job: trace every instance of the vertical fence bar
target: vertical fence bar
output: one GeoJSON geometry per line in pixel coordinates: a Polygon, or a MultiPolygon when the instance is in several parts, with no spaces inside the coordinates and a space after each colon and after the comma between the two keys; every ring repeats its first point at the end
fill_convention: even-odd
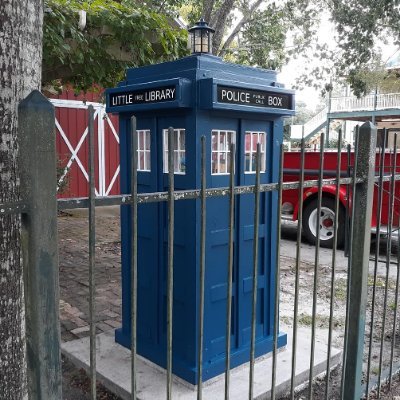
{"type": "MultiPolygon", "coordinates": [[[[391,162],[390,167],[390,175],[391,173],[390,182],[389,204],[388,211],[388,217],[387,234],[388,234],[386,246],[386,263],[385,286],[384,303],[383,307],[382,322],[382,328],[380,342],[379,372],[378,381],[378,392],[380,396],[382,366],[383,360],[383,353],[384,341],[386,325],[386,321],[388,293],[388,289],[390,266],[391,239],[392,221],[391,216],[393,215],[394,197],[394,177],[395,173],[394,164],[395,166],[394,157],[395,153],[394,150],[390,157],[391,162]]],[[[389,381],[391,384],[391,378],[389,375],[389,381]]]]}
{"type": "Polygon", "coordinates": [[[234,214],[235,208],[234,185],[235,161],[235,145],[232,143],[230,147],[230,172],[229,187],[230,191],[229,198],[229,247],[227,273],[227,297],[226,320],[226,354],[225,377],[225,400],[229,400],[230,374],[230,358],[231,336],[231,325],[232,303],[232,288],[233,266],[234,238],[234,214]]]}
{"type": "Polygon", "coordinates": [[[329,330],[328,337],[327,359],[326,380],[325,395],[325,399],[328,400],[329,396],[329,392],[330,386],[329,387],[330,374],[331,362],[330,364],[333,330],[333,315],[334,309],[335,287],[336,261],[338,234],[339,215],[340,209],[340,185],[341,163],[342,139],[342,130],[339,131],[337,160],[336,177],[337,181],[336,185],[335,198],[335,208],[334,231],[332,255],[332,268],[331,277],[330,300],[329,330]]]}
{"type": "MultiPolygon", "coordinates": [[[[345,218],[346,222],[345,229],[345,239],[346,237],[344,249],[346,258],[347,257],[349,256],[349,245],[350,241],[347,239],[350,239],[350,226],[351,222],[350,205],[350,185],[346,185],[346,214],[345,218]]],[[[351,146],[349,143],[347,146],[347,177],[351,177],[352,172],[351,171],[351,146]]],[[[358,127],[356,127],[356,137],[358,130],[357,132],[358,127]]]]}
{"type": "Polygon", "coordinates": [[[202,380],[203,348],[204,324],[204,294],[205,274],[206,230],[206,137],[202,135],[201,140],[201,191],[200,195],[201,203],[201,223],[200,246],[200,271],[199,316],[198,348],[198,386],[197,399],[202,400],[202,380]]]}
{"type": "Polygon", "coordinates": [[[271,400],[275,400],[276,392],[275,388],[276,380],[277,358],[279,321],[280,277],[280,255],[281,233],[282,198],[283,169],[284,147],[281,143],[280,150],[280,161],[278,183],[278,207],[277,214],[278,218],[277,225],[276,257],[276,276],[274,300],[274,315],[273,338],[273,349],[272,368],[271,391],[271,400]]]}
{"type": "Polygon", "coordinates": [[[88,127],[89,149],[89,231],[89,309],[90,331],[90,367],[91,389],[91,399],[96,400],[96,328],[95,315],[96,311],[95,306],[96,284],[95,279],[95,244],[96,240],[95,233],[95,194],[94,145],[94,109],[91,104],[88,108],[88,127]]]}
{"type": "MultiPolygon", "coordinates": [[[[347,210],[348,218],[349,240],[345,242],[350,242],[347,250],[348,264],[348,269],[346,293],[345,329],[344,338],[344,348],[342,362],[341,391],[341,398],[344,399],[344,381],[345,377],[346,361],[348,341],[349,313],[349,306],[350,298],[349,294],[350,290],[351,278],[350,272],[352,255],[350,250],[353,243],[353,234],[352,225],[354,220],[355,208],[352,206],[356,191],[356,176],[355,171],[357,170],[358,160],[358,154],[359,148],[358,144],[359,134],[359,126],[356,125],[355,134],[354,158],[352,176],[352,185],[351,192],[348,184],[348,200],[347,198],[348,208],[347,210]],[[350,192],[352,197],[352,201],[350,201],[350,192]],[[350,210],[351,207],[351,214],[350,210]]],[[[351,155],[349,145],[348,147],[348,165],[350,165],[350,159],[351,155]]],[[[350,166],[348,171],[351,171],[350,166]]]]}
{"type": "Polygon", "coordinates": [[[367,284],[370,246],[370,237],[374,179],[376,144],[376,129],[369,121],[360,126],[357,143],[359,147],[357,166],[354,172],[355,179],[362,178],[363,182],[357,184],[357,191],[353,194],[352,205],[353,212],[352,230],[353,242],[351,248],[351,266],[349,270],[350,286],[349,297],[350,295],[349,307],[348,341],[345,349],[346,355],[343,388],[344,400],[358,400],[361,396],[361,382],[365,324],[367,295],[367,284]]]}
{"type": "Polygon", "coordinates": [[[131,220],[132,227],[131,246],[131,273],[130,277],[131,281],[131,399],[136,400],[136,370],[137,338],[137,261],[138,239],[138,213],[137,180],[138,156],[137,149],[138,145],[137,126],[136,116],[131,116],[131,188],[132,198],[131,211],[132,215],[131,220]]]}
{"type": "MultiPolygon", "coordinates": [[[[391,173],[391,194],[389,215],[389,219],[388,234],[389,236],[387,244],[387,260],[388,270],[390,267],[390,258],[392,242],[393,216],[394,212],[395,192],[395,185],[396,183],[395,178],[397,162],[397,133],[394,138],[393,163],[391,173]]],[[[395,327],[395,318],[394,320],[392,333],[391,344],[390,366],[389,369],[389,388],[391,388],[392,383],[393,361],[394,349],[395,327]]],[[[397,293],[395,299],[397,305],[397,293]]],[[[397,291],[397,284],[396,286],[396,293],[397,291]]],[[[394,311],[396,314],[396,307],[394,311]]]]}
{"type": "MultiPolygon", "coordinates": [[[[376,289],[379,258],[380,239],[381,229],[381,216],[383,193],[383,179],[385,164],[385,160],[386,138],[387,138],[386,129],[383,132],[383,141],[380,154],[379,168],[378,199],[376,221],[377,221],[376,232],[375,254],[374,267],[373,287],[371,311],[370,334],[368,358],[367,366],[366,387],[366,398],[368,399],[369,395],[370,373],[372,358],[372,352],[374,328],[375,316],[376,289]]],[[[377,380],[380,381],[380,378],[377,380]]]]}
{"type": "Polygon", "coordinates": [[[172,400],[172,346],[173,324],[173,267],[174,245],[174,138],[174,128],[169,126],[168,131],[168,176],[169,180],[168,191],[168,260],[167,283],[167,400],[172,400]]]}
{"type": "Polygon", "coordinates": [[[300,181],[299,196],[299,209],[298,213],[297,236],[296,248],[295,279],[294,311],[293,326],[292,352],[291,369],[291,381],[290,396],[291,400],[294,400],[295,378],[296,374],[297,340],[297,325],[299,293],[299,277],[300,271],[301,249],[302,221],[303,216],[304,178],[305,156],[305,142],[303,138],[301,141],[301,151],[300,174],[299,183],[300,181]]]}
{"type": "Polygon", "coordinates": [[[311,343],[310,358],[309,381],[309,399],[312,400],[313,396],[313,381],[314,369],[315,347],[316,323],[317,299],[317,294],[319,271],[320,238],[321,211],[322,205],[322,190],[324,174],[323,175],[324,161],[324,146],[325,142],[324,137],[324,132],[321,133],[320,142],[319,177],[318,183],[317,218],[315,251],[314,272],[313,290],[312,313],[312,324],[311,343]]]}
{"type": "Polygon", "coordinates": [[[254,219],[254,227],[253,250],[253,270],[252,305],[251,328],[250,364],[249,379],[249,400],[253,399],[254,368],[255,354],[256,318],[257,297],[258,289],[258,257],[259,225],[260,201],[260,163],[261,159],[260,152],[260,143],[257,143],[256,166],[256,175],[254,193],[255,200],[254,219]]]}
{"type": "Polygon", "coordinates": [[[57,400],[62,399],[62,380],[60,346],[59,303],[59,280],[57,226],[56,173],[55,120],[54,107],[40,92],[35,90],[19,104],[18,112],[19,118],[18,132],[20,140],[21,196],[28,205],[28,212],[22,215],[22,241],[26,329],[27,367],[28,390],[30,398],[35,399],[57,400]]]}

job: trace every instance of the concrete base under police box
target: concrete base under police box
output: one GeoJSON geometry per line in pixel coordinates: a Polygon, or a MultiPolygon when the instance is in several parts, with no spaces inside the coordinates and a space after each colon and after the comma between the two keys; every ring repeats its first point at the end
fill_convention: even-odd
{"type": "MultiPolygon", "coordinates": [[[[131,387],[131,354],[129,350],[114,341],[114,330],[96,335],[97,359],[97,380],[112,392],[124,399],[129,400],[131,387]]],[[[137,400],[156,400],[166,398],[166,371],[153,363],[137,355],[137,400]]],[[[295,382],[298,387],[308,382],[309,373],[311,338],[310,329],[298,329],[296,375],[295,382]]],[[[254,399],[260,400],[270,398],[271,384],[272,358],[271,354],[256,360],[254,370],[254,399]]],[[[276,395],[283,395],[290,389],[292,353],[291,349],[292,341],[291,335],[288,335],[288,346],[279,351],[277,357],[276,382],[276,395]]],[[[62,343],[62,353],[80,368],[89,371],[89,337],[62,343]]],[[[249,383],[249,362],[231,370],[230,387],[230,400],[241,400],[248,397],[249,383]]],[[[195,400],[197,396],[197,387],[190,384],[175,376],[173,376],[172,398],[182,400],[195,400]]],[[[223,399],[225,379],[223,374],[208,381],[203,384],[203,398],[209,400],[223,399]]],[[[326,371],[327,347],[325,338],[321,339],[317,336],[315,347],[314,374],[316,376],[326,371]]],[[[341,351],[332,347],[331,358],[331,367],[334,368],[341,360],[341,351]]]]}

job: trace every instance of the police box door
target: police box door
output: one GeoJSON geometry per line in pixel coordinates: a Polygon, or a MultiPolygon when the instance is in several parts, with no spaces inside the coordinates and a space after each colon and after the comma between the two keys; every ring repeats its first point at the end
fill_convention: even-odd
{"type": "MultiPolygon", "coordinates": [[[[255,185],[256,159],[257,143],[261,143],[261,183],[271,183],[272,172],[270,167],[272,151],[271,123],[267,121],[257,121],[242,119],[214,118],[208,127],[209,137],[209,170],[207,187],[229,187],[230,155],[230,144],[234,142],[236,147],[235,168],[235,185],[255,185]]],[[[205,333],[205,347],[212,357],[217,358],[224,354],[226,338],[225,329],[225,320],[227,281],[227,268],[229,237],[229,204],[228,197],[208,198],[207,206],[206,283],[209,292],[206,296],[206,306],[208,310],[206,323],[209,327],[205,333]]],[[[250,342],[251,330],[253,255],[254,219],[254,194],[235,196],[234,262],[231,331],[231,348],[245,351],[250,342]]],[[[271,236],[268,228],[269,222],[273,217],[271,211],[271,196],[265,192],[260,194],[260,217],[258,263],[258,277],[256,331],[257,338],[269,335],[270,308],[272,304],[268,299],[271,270],[271,256],[270,252],[271,236]]]]}
{"type": "MultiPolygon", "coordinates": [[[[253,278],[254,215],[255,205],[255,198],[254,194],[238,196],[237,203],[238,214],[237,219],[237,269],[238,289],[237,293],[239,306],[238,321],[238,347],[249,346],[251,337],[251,321],[253,278]]],[[[256,322],[256,338],[260,339],[270,335],[271,304],[271,268],[273,263],[271,257],[271,225],[271,219],[276,217],[276,212],[272,212],[271,192],[260,193],[260,204],[258,242],[258,253],[257,272],[258,276],[256,322]]],[[[273,138],[271,132],[271,122],[241,119],[240,128],[240,143],[238,147],[240,154],[240,161],[238,165],[238,171],[239,185],[254,185],[256,181],[256,165],[257,143],[260,143],[261,156],[260,183],[265,184],[270,183],[272,178],[273,158],[273,138]]],[[[256,352],[262,352],[262,348],[256,348],[256,352]]]]}
{"type": "MultiPolygon", "coordinates": [[[[196,250],[196,241],[194,236],[195,226],[195,203],[190,201],[174,201],[174,263],[173,320],[174,362],[179,358],[183,357],[189,339],[194,330],[193,324],[195,319],[191,320],[196,301],[194,296],[188,296],[192,286],[195,294],[196,277],[194,269],[189,261],[196,250]]],[[[180,115],[157,118],[158,185],[157,191],[163,192],[168,191],[169,183],[168,150],[173,151],[174,167],[174,190],[183,190],[195,187],[195,170],[189,171],[187,163],[188,141],[194,141],[194,134],[188,123],[184,113],[180,115]],[[168,133],[168,127],[174,127],[172,150],[169,142],[168,133]]],[[[168,246],[168,202],[159,202],[160,219],[159,254],[159,264],[160,268],[158,276],[161,294],[159,312],[159,320],[163,322],[159,326],[160,343],[165,349],[167,336],[166,326],[167,306],[168,246]]]]}
{"type": "MultiPolygon", "coordinates": [[[[157,275],[159,251],[158,252],[159,230],[157,229],[159,214],[159,208],[157,203],[138,204],[138,303],[138,333],[139,339],[138,343],[140,352],[148,353],[148,348],[151,349],[157,341],[157,330],[158,290],[157,285],[154,284],[153,277],[157,275]]],[[[137,169],[138,193],[153,193],[157,191],[158,184],[157,163],[157,145],[156,118],[142,116],[137,119],[137,156],[138,160],[137,169]]]]}

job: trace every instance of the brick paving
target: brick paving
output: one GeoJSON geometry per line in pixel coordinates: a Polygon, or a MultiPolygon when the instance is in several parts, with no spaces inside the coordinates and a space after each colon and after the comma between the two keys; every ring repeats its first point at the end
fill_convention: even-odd
{"type": "MultiPolygon", "coordinates": [[[[62,213],[58,219],[58,230],[60,269],[60,311],[61,337],[63,341],[69,341],[89,335],[89,310],[88,233],[88,220],[86,211],[76,210],[70,212],[62,213]]],[[[121,325],[121,271],[120,224],[118,208],[111,207],[96,209],[96,264],[95,269],[96,291],[96,328],[98,333],[113,329],[121,325]]]]}

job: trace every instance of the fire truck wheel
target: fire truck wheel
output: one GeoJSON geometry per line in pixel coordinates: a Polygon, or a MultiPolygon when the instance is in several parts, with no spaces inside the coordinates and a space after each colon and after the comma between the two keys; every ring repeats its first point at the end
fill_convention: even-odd
{"type": "MultiPolygon", "coordinates": [[[[323,197],[321,202],[320,225],[320,246],[323,247],[332,248],[334,239],[335,203],[335,199],[328,197],[323,197]]],[[[303,212],[303,231],[308,241],[312,244],[316,245],[316,240],[318,221],[318,199],[316,198],[306,205],[303,212]]],[[[342,246],[344,242],[345,224],[343,207],[340,205],[338,225],[338,247],[342,246]]]]}

